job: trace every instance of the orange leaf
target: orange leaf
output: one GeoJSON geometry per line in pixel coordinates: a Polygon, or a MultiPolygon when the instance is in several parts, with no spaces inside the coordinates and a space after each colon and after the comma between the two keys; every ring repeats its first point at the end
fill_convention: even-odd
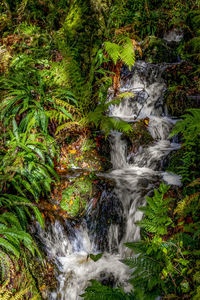
{"type": "Polygon", "coordinates": [[[69,150],[69,153],[73,154],[77,152],[76,151],[75,149],[71,149],[73,150],[69,150]]]}

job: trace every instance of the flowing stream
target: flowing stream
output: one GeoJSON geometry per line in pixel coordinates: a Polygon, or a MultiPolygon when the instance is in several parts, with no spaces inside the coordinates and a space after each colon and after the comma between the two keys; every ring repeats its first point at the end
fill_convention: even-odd
{"type": "MultiPolygon", "coordinates": [[[[65,229],[58,221],[46,231],[39,230],[38,234],[50,258],[54,260],[59,270],[58,280],[59,284],[57,291],[51,294],[50,299],[61,299],[72,300],[81,299],[80,295],[88,285],[90,279],[96,279],[105,284],[122,285],[127,292],[131,288],[128,282],[130,271],[128,267],[122,263],[123,259],[131,254],[129,249],[124,246],[124,242],[132,242],[140,239],[140,229],[135,223],[142,218],[142,212],[136,208],[145,205],[145,196],[151,194],[153,189],[159,186],[161,180],[171,185],[180,185],[180,177],[163,171],[163,161],[170,152],[179,148],[179,144],[167,139],[175,121],[168,116],[163,97],[166,87],[163,77],[168,64],[153,65],[138,61],[131,72],[125,71],[122,78],[120,92],[127,92],[132,93],[121,101],[120,105],[111,106],[109,115],[131,122],[148,117],[149,121],[148,129],[154,140],[149,146],[145,147],[140,146],[136,153],[129,153],[127,141],[121,133],[113,132],[110,137],[112,170],[105,174],[99,174],[99,176],[108,178],[115,182],[114,190],[103,190],[95,210],[92,206],[92,198],[86,214],[80,223],[66,221],[65,229]],[[97,254],[103,252],[104,254],[96,263],[88,257],[90,253],[97,254]]],[[[114,92],[110,91],[110,100],[114,92]]]]}

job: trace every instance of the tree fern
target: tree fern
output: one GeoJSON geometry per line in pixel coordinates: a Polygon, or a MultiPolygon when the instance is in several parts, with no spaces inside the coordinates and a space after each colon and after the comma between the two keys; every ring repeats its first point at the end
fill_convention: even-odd
{"type": "Polygon", "coordinates": [[[120,59],[121,59],[121,50],[122,50],[120,46],[120,45],[108,41],[104,43],[105,49],[106,51],[113,61],[116,66],[117,61],[120,59]]]}
{"type": "Polygon", "coordinates": [[[127,39],[127,42],[126,42],[121,50],[120,57],[123,63],[125,63],[129,68],[130,70],[131,68],[135,63],[135,55],[134,44],[133,44],[131,39],[127,39]]]}
{"type": "Polygon", "coordinates": [[[116,65],[118,60],[120,60],[124,63],[131,69],[135,62],[135,53],[134,44],[130,38],[126,37],[120,45],[118,44],[109,42],[109,41],[104,43],[105,48],[106,52],[110,57],[115,65],[116,65]]]}

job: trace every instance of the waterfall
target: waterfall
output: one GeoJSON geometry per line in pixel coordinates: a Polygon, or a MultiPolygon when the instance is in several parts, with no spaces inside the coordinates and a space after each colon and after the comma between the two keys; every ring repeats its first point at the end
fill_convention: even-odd
{"type": "MultiPolygon", "coordinates": [[[[122,259],[132,254],[129,249],[124,246],[124,242],[132,242],[140,239],[140,229],[136,224],[142,217],[142,212],[137,208],[145,205],[145,196],[149,195],[155,187],[158,187],[161,181],[171,185],[181,185],[179,176],[173,175],[163,171],[162,162],[170,152],[179,148],[178,144],[168,138],[170,131],[176,121],[168,116],[163,97],[166,87],[163,77],[168,64],[154,65],[143,62],[137,62],[131,72],[127,71],[122,75],[120,93],[127,92],[133,96],[128,96],[121,101],[120,105],[114,105],[110,107],[109,115],[130,122],[149,117],[149,123],[148,130],[155,141],[144,147],[139,147],[136,153],[129,153],[126,139],[118,132],[112,132],[110,137],[112,170],[105,174],[99,174],[100,177],[109,178],[115,182],[115,187],[113,191],[104,190],[95,209],[92,209],[92,202],[79,225],[67,220],[65,228],[58,222],[50,226],[46,232],[38,229],[38,234],[50,258],[54,260],[59,270],[58,281],[58,289],[51,294],[51,299],[58,299],[77,300],[88,284],[90,279],[96,279],[102,282],[111,281],[117,285],[122,285],[127,292],[131,288],[128,282],[130,271],[128,267],[122,263],[122,259]],[[103,252],[103,256],[96,262],[89,258],[89,254],[95,254],[103,252]]],[[[111,99],[114,91],[110,90],[109,100],[111,99]]]]}

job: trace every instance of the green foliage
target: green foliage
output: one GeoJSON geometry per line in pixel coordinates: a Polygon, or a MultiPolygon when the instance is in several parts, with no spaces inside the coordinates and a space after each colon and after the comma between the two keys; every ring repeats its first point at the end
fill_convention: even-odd
{"type": "Polygon", "coordinates": [[[62,192],[62,199],[61,204],[60,204],[62,209],[67,211],[68,212],[70,216],[74,217],[83,212],[85,208],[91,194],[92,188],[92,184],[90,178],[85,177],[81,177],[72,181],[68,187],[62,192]]]}
{"type": "Polygon", "coordinates": [[[167,234],[168,230],[168,226],[172,224],[172,220],[168,217],[169,205],[169,203],[173,200],[165,197],[165,195],[168,191],[170,186],[166,186],[163,182],[159,188],[154,190],[154,195],[151,199],[151,197],[146,197],[147,206],[143,207],[140,207],[140,210],[144,212],[145,217],[142,221],[138,222],[139,226],[149,232],[156,234],[162,235],[167,234]]]}
{"type": "Polygon", "coordinates": [[[102,285],[97,281],[95,280],[91,280],[92,285],[86,288],[85,293],[79,296],[84,297],[85,300],[94,300],[92,299],[101,300],[118,300],[125,299],[123,300],[130,299],[128,295],[125,293],[124,292],[122,288],[116,288],[114,289],[110,287],[102,285]]]}
{"type": "Polygon", "coordinates": [[[173,171],[176,172],[182,176],[182,181],[188,183],[194,180],[198,174],[198,168],[200,157],[200,147],[199,140],[200,128],[199,124],[200,116],[200,109],[189,109],[187,114],[183,115],[183,120],[178,121],[174,127],[170,136],[173,136],[177,134],[182,134],[183,138],[183,143],[182,148],[174,157],[169,168],[173,171]],[[177,164],[178,161],[178,166],[177,164]]]}
{"type": "Polygon", "coordinates": [[[29,131],[34,128],[41,131],[46,134],[48,133],[49,125],[49,120],[53,119],[60,124],[64,121],[74,120],[72,114],[77,113],[76,107],[77,103],[72,93],[64,88],[58,88],[54,91],[50,90],[52,83],[51,78],[47,85],[47,77],[51,74],[47,71],[40,71],[33,67],[33,60],[25,55],[16,58],[13,62],[13,71],[9,78],[3,78],[3,87],[5,91],[5,96],[0,106],[1,108],[1,118],[6,126],[10,123],[13,116],[18,116],[18,120],[20,118],[19,128],[21,132],[29,131]],[[29,76],[24,77],[24,68],[27,72],[29,76]]]}
{"type": "Polygon", "coordinates": [[[90,254],[90,258],[95,262],[97,261],[102,257],[103,253],[100,253],[96,255],[92,254],[90,254]]]}
{"type": "Polygon", "coordinates": [[[175,135],[181,133],[183,136],[185,145],[186,143],[190,141],[193,141],[199,137],[200,131],[200,121],[199,123],[200,117],[200,109],[188,109],[187,111],[188,113],[182,116],[183,120],[178,121],[174,127],[170,136],[171,137],[175,135]]]}
{"type": "Polygon", "coordinates": [[[120,103],[120,99],[118,98],[108,102],[103,102],[97,105],[94,111],[89,112],[88,117],[88,121],[94,124],[97,128],[100,127],[100,129],[104,131],[106,137],[108,136],[111,130],[116,130],[122,132],[128,133],[132,131],[132,129],[131,125],[124,121],[113,117],[110,117],[106,115],[105,114],[108,109],[110,105],[116,105],[120,103]]]}
{"type": "Polygon", "coordinates": [[[10,131],[10,138],[7,142],[6,148],[2,151],[1,156],[3,163],[0,169],[1,186],[5,189],[5,184],[8,188],[10,185],[19,193],[23,196],[28,192],[28,194],[33,196],[37,201],[40,195],[50,191],[50,186],[53,181],[52,176],[58,179],[58,177],[53,167],[54,166],[52,158],[55,156],[55,149],[52,143],[52,139],[49,137],[45,137],[39,134],[33,134],[19,133],[15,120],[13,118],[13,133],[10,131]]]}
{"type": "Polygon", "coordinates": [[[6,255],[4,254],[11,254],[19,258],[22,251],[22,249],[21,245],[23,244],[31,253],[33,256],[36,253],[40,254],[37,248],[36,244],[30,234],[29,234],[25,231],[23,229],[18,218],[17,218],[16,214],[10,212],[6,212],[0,215],[0,249],[1,249],[0,253],[2,260],[1,268],[5,270],[5,259],[8,260],[8,258],[4,256],[6,255]]]}
{"type": "Polygon", "coordinates": [[[200,11],[199,9],[197,10],[193,10],[188,13],[188,20],[187,20],[189,24],[191,29],[194,33],[192,38],[186,43],[186,50],[188,50],[188,57],[189,57],[199,63],[200,59],[200,29],[199,31],[200,25],[200,11]]]}
{"type": "Polygon", "coordinates": [[[29,209],[31,209],[34,213],[37,220],[43,229],[44,225],[44,222],[40,212],[38,208],[33,204],[31,202],[29,199],[20,196],[9,194],[1,194],[0,197],[0,207],[7,207],[7,209],[16,215],[18,219],[23,230],[27,230],[26,229],[28,223],[27,219],[27,215],[28,217],[30,216],[29,209]]]}
{"type": "Polygon", "coordinates": [[[115,65],[120,60],[129,67],[130,70],[133,65],[134,65],[135,61],[135,52],[134,45],[131,39],[127,37],[122,39],[122,44],[118,44],[109,42],[109,41],[104,43],[105,49],[109,57],[111,58],[115,65]]]}

